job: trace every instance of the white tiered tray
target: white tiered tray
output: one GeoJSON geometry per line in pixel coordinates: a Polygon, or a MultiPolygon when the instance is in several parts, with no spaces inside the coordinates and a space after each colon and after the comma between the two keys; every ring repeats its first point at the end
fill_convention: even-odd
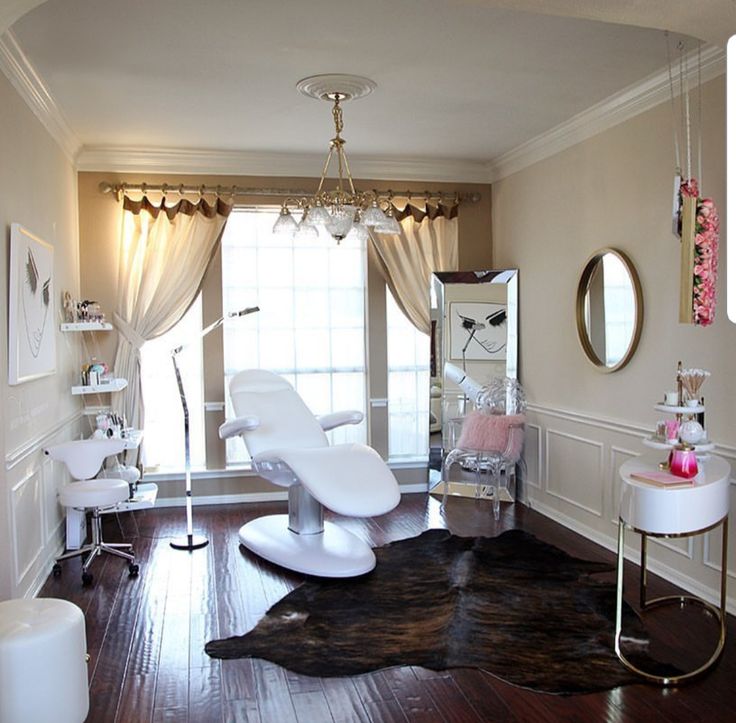
{"type": "MultiPolygon", "coordinates": [[[[678,441],[669,442],[660,438],[650,436],[643,439],[642,443],[649,448],[661,450],[671,450],[675,445],[679,443],[678,441]]],[[[706,453],[715,450],[715,444],[707,441],[707,442],[692,445],[695,449],[696,454],[706,453]]]]}
{"type": "Polygon", "coordinates": [[[654,408],[658,411],[666,413],[677,414],[698,414],[704,412],[706,408],[702,405],[692,406],[683,406],[662,404],[656,404],[654,408]]]}

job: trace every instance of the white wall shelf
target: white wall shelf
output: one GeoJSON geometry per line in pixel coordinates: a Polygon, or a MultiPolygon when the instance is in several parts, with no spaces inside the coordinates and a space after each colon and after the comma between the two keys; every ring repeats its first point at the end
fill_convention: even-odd
{"type": "Polygon", "coordinates": [[[91,321],[87,322],[61,323],[61,331],[67,332],[88,331],[109,331],[113,330],[113,324],[106,322],[94,322],[91,321]]]}
{"type": "Polygon", "coordinates": [[[158,493],[158,486],[154,483],[139,483],[134,496],[128,500],[122,502],[110,509],[102,512],[104,513],[131,511],[150,508],[154,507],[158,493]]]}
{"type": "Polygon", "coordinates": [[[71,391],[72,395],[81,395],[117,392],[126,388],[128,383],[126,379],[118,378],[110,380],[109,382],[95,385],[90,385],[72,386],[71,391]]]}
{"type": "Polygon", "coordinates": [[[128,450],[136,449],[140,447],[143,437],[143,430],[128,430],[125,437],[122,438],[125,440],[125,449],[128,450]]]}

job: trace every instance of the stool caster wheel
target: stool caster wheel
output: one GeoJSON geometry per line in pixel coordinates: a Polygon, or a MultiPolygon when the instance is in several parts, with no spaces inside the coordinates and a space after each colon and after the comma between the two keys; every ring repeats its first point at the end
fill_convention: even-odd
{"type": "Polygon", "coordinates": [[[132,577],[137,577],[139,572],[139,565],[135,563],[130,563],[129,566],[129,576],[132,577]]]}
{"type": "Polygon", "coordinates": [[[83,572],[82,575],[82,584],[85,586],[90,586],[93,580],[93,576],[91,573],[87,572],[83,572]]]}
{"type": "Polygon", "coordinates": [[[52,568],[52,573],[54,577],[58,577],[61,575],[62,569],[60,563],[55,563],[52,568]]]}

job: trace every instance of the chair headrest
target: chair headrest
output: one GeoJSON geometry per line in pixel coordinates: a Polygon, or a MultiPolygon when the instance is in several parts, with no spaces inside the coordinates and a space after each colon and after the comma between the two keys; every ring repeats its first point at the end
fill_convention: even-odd
{"type": "Polygon", "coordinates": [[[257,393],[269,393],[284,390],[293,390],[293,386],[284,378],[272,372],[259,369],[252,369],[239,372],[233,377],[230,383],[230,391],[232,395],[240,392],[257,393]]]}

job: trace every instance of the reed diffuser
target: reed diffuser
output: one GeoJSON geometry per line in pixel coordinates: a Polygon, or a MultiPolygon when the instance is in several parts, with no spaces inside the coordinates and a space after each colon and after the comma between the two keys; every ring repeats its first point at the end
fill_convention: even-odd
{"type": "Polygon", "coordinates": [[[710,372],[702,369],[695,368],[691,369],[683,369],[679,371],[678,376],[683,390],[686,394],[688,399],[697,401],[699,397],[699,390],[706,379],[710,376],[710,372]]]}

